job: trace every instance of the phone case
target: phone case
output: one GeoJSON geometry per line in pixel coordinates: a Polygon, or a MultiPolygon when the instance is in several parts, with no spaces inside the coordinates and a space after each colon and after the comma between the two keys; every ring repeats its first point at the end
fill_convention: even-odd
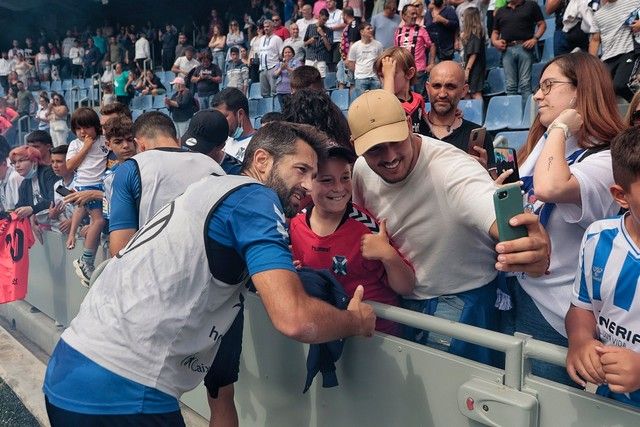
{"type": "Polygon", "coordinates": [[[513,217],[524,212],[523,207],[523,201],[520,187],[516,184],[502,186],[494,192],[494,204],[499,237],[499,241],[505,241],[514,240],[528,235],[526,227],[522,226],[513,227],[509,224],[509,220],[513,217]]]}
{"type": "Polygon", "coordinates": [[[505,184],[518,182],[520,179],[516,151],[515,149],[508,147],[496,147],[494,150],[495,163],[498,175],[502,174],[506,170],[513,169],[513,173],[504,181],[505,184]]]}

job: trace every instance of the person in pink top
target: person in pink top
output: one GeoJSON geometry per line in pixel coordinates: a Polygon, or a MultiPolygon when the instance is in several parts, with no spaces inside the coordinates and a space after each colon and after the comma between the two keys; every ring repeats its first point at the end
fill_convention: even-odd
{"type": "Polygon", "coordinates": [[[417,18],[417,8],[413,5],[405,5],[402,10],[402,19],[404,23],[396,31],[394,37],[394,45],[398,47],[403,47],[410,51],[415,60],[417,69],[416,80],[413,87],[413,91],[422,94],[424,93],[427,75],[435,63],[436,47],[432,42],[425,28],[416,24],[417,18]],[[429,52],[427,61],[427,51],[429,52]]]}
{"type": "Polygon", "coordinates": [[[320,10],[325,9],[327,9],[327,1],[325,0],[316,0],[313,6],[313,17],[317,19],[319,15],[320,10]]]}

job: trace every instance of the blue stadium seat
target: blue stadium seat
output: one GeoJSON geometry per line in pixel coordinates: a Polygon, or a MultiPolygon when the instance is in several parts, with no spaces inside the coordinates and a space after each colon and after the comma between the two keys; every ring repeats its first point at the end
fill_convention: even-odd
{"type": "Polygon", "coordinates": [[[261,117],[255,117],[253,120],[253,125],[254,129],[259,129],[261,126],[261,117]]]}
{"type": "Polygon", "coordinates": [[[531,86],[534,91],[536,90],[536,89],[539,85],[542,72],[542,70],[546,64],[545,62],[540,62],[538,63],[534,63],[532,67],[531,76],[531,86]]]}
{"type": "Polygon", "coordinates": [[[69,79],[62,81],[62,90],[66,90],[64,91],[71,89],[73,85],[73,80],[69,79]]]}
{"type": "Polygon", "coordinates": [[[328,90],[331,90],[336,88],[337,84],[337,80],[336,73],[334,72],[327,72],[325,77],[324,80],[324,88],[328,90]]]}
{"type": "Polygon", "coordinates": [[[544,63],[548,62],[554,58],[553,39],[554,38],[552,38],[545,40],[540,62],[544,63]]]}
{"type": "Polygon", "coordinates": [[[75,86],[81,88],[85,88],[85,80],[83,79],[73,79],[72,82],[73,86],[75,86]]]}
{"type": "Polygon", "coordinates": [[[484,126],[490,131],[505,129],[517,129],[520,125],[522,121],[522,97],[519,95],[508,95],[504,96],[497,96],[490,99],[487,110],[484,126]]]}
{"type": "Polygon", "coordinates": [[[158,111],[170,117],[171,117],[171,115],[169,109],[165,108],[161,108],[163,109],[159,109],[158,111]]]}
{"type": "Polygon", "coordinates": [[[94,86],[94,82],[92,78],[90,77],[84,79],[84,85],[86,88],[90,88],[94,86]]]}
{"type": "Polygon", "coordinates": [[[132,120],[134,120],[134,121],[144,113],[144,111],[142,110],[136,109],[132,109],[131,112],[132,116],[132,120]]]}
{"type": "Polygon", "coordinates": [[[519,150],[525,143],[528,135],[528,131],[524,130],[514,131],[499,132],[496,136],[497,139],[500,136],[504,136],[507,140],[507,146],[514,149],[519,150]]]}
{"type": "Polygon", "coordinates": [[[526,101],[522,118],[520,125],[515,129],[524,129],[528,130],[531,126],[535,117],[536,111],[536,104],[534,100],[532,95],[526,101]]]}
{"type": "Polygon", "coordinates": [[[51,82],[50,89],[52,91],[61,92],[62,90],[62,83],[60,80],[56,80],[51,82]]]}
{"type": "Polygon", "coordinates": [[[258,107],[258,100],[254,99],[250,99],[248,100],[249,110],[249,117],[251,118],[260,117],[257,113],[258,107]]]}
{"type": "Polygon", "coordinates": [[[459,102],[458,107],[463,111],[463,115],[464,119],[479,124],[483,124],[483,100],[479,99],[466,99],[459,102]]]}
{"type": "Polygon", "coordinates": [[[490,70],[486,82],[486,87],[484,93],[484,95],[489,97],[502,94],[505,92],[505,76],[503,68],[495,68],[490,70]]]}
{"type": "Polygon", "coordinates": [[[361,89],[353,88],[350,96],[350,100],[349,104],[359,97],[361,94],[362,96],[363,90],[361,89]]]}
{"type": "Polygon", "coordinates": [[[280,100],[277,96],[273,98],[273,111],[276,112],[281,112],[282,110],[282,105],[280,104],[280,100]]]}
{"type": "Polygon", "coordinates": [[[554,36],[555,30],[555,18],[548,18],[550,19],[545,19],[546,27],[545,31],[542,36],[539,40],[542,41],[546,40],[550,40],[552,41],[554,36]]]}
{"type": "Polygon", "coordinates": [[[338,89],[331,92],[331,100],[342,110],[348,110],[350,102],[349,93],[349,89],[338,89]]]}
{"type": "Polygon", "coordinates": [[[40,86],[41,90],[44,90],[48,92],[51,90],[51,82],[47,81],[42,81],[44,82],[40,82],[40,86]]]}
{"type": "Polygon", "coordinates": [[[143,96],[137,96],[132,99],[131,104],[131,108],[138,110],[149,110],[153,108],[153,95],[145,95],[143,96]]]}
{"type": "Polygon", "coordinates": [[[273,100],[272,96],[267,98],[262,98],[257,100],[257,108],[255,116],[260,117],[268,113],[273,111],[273,100]]]}
{"type": "Polygon", "coordinates": [[[251,84],[249,90],[249,94],[248,98],[251,99],[258,99],[262,98],[260,87],[260,83],[256,82],[251,84]]]}
{"type": "Polygon", "coordinates": [[[502,53],[496,48],[492,46],[486,47],[486,68],[488,69],[499,68],[501,65],[501,59],[502,53]]]}
{"type": "Polygon", "coordinates": [[[166,96],[164,95],[157,95],[153,97],[153,99],[152,108],[157,109],[159,109],[166,108],[165,104],[165,100],[166,96]]]}

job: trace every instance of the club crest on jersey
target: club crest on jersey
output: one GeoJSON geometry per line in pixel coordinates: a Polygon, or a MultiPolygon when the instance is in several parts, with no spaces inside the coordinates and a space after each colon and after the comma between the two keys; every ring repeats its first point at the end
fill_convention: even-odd
{"type": "Polygon", "coordinates": [[[344,256],[337,255],[332,258],[333,264],[333,270],[334,274],[346,276],[347,274],[347,260],[345,256],[344,256]]]}

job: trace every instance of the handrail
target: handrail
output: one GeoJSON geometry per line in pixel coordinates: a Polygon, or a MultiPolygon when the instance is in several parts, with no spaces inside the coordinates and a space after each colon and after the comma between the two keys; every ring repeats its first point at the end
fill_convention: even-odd
{"type": "MultiPolygon", "coordinates": [[[[99,73],[96,73],[91,76],[92,82],[92,86],[88,89],[91,91],[89,97],[89,101],[92,108],[95,107],[95,100],[93,95],[93,91],[96,87],[98,90],[98,105],[100,105],[100,101],[102,96],[101,80],[100,82],[101,76],[99,73]]],[[[112,71],[113,69],[113,65],[109,65],[109,69],[112,71]]]]}
{"type": "Polygon", "coordinates": [[[29,114],[24,116],[20,117],[16,123],[17,128],[18,140],[18,145],[26,145],[26,141],[24,141],[23,135],[25,136],[30,133],[30,118],[29,114]],[[27,124],[26,128],[27,128],[26,132],[23,131],[23,122],[25,122],[26,120],[27,124]]]}
{"type": "Polygon", "coordinates": [[[380,303],[369,301],[365,301],[372,306],[377,316],[413,327],[430,331],[448,336],[505,353],[505,385],[521,391],[524,364],[523,349],[524,338],[511,336],[477,327],[464,324],[380,303]]]}
{"type": "Polygon", "coordinates": [[[148,69],[152,70],[153,68],[152,62],[151,58],[146,58],[143,62],[143,73],[146,73],[147,69],[148,69]],[[149,67],[147,67],[147,63],[149,63],[149,67]]]}
{"type": "Polygon", "coordinates": [[[520,333],[516,333],[515,336],[524,339],[524,357],[528,359],[533,359],[553,364],[562,367],[566,367],[566,363],[567,349],[561,346],[533,339],[530,335],[520,333]]]}

